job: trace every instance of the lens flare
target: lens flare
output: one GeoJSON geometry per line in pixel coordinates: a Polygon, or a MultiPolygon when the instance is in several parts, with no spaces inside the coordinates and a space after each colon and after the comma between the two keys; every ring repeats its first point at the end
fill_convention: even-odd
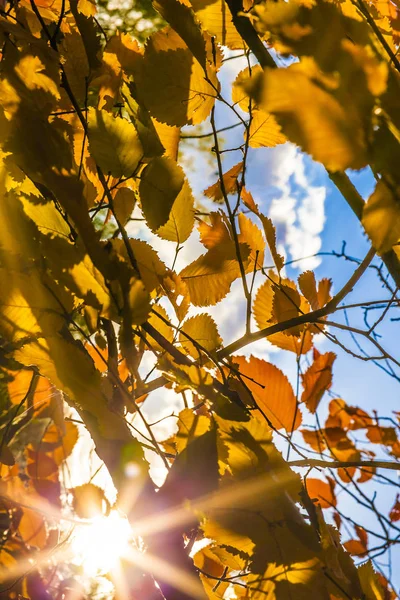
{"type": "Polygon", "coordinates": [[[71,542],[71,549],[74,556],[74,562],[82,566],[84,571],[88,577],[109,573],[118,569],[119,565],[121,559],[129,555],[132,539],[132,531],[127,519],[121,515],[118,511],[112,510],[108,516],[100,516],[93,519],[89,523],[85,523],[75,528],[71,542]]]}

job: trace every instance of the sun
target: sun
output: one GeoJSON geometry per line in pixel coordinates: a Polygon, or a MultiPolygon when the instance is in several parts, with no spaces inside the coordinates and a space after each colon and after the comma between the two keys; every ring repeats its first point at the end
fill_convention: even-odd
{"type": "Polygon", "coordinates": [[[94,577],[111,573],[119,568],[121,559],[128,557],[133,539],[133,533],[127,518],[115,510],[111,510],[108,516],[98,516],[75,527],[71,541],[71,549],[75,563],[80,565],[88,577],[94,577]]]}

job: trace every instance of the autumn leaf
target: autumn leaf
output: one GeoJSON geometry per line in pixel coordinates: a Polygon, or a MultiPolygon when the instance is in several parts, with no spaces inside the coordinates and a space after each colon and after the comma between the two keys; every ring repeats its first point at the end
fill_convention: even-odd
{"type": "Polygon", "coordinates": [[[335,171],[350,168],[358,169],[364,166],[367,162],[365,141],[361,123],[354,114],[350,115],[331,93],[318,83],[313,81],[312,74],[308,72],[308,62],[305,66],[301,63],[282,69],[267,69],[264,74],[257,76],[246,86],[256,101],[265,111],[274,115],[288,139],[297,144],[305,151],[312,155],[314,159],[323,163],[328,169],[335,171]]]}
{"type": "Polygon", "coordinates": [[[235,356],[233,360],[237,367],[242,381],[249,389],[253,395],[261,412],[257,412],[257,417],[261,420],[265,420],[264,414],[273,427],[291,432],[299,427],[301,423],[301,413],[297,406],[296,399],[292,387],[287,378],[278,367],[263,360],[251,356],[248,363],[244,357],[235,356]]]}
{"type": "MultiPolygon", "coordinates": [[[[220,244],[210,249],[206,254],[201,256],[181,271],[180,276],[187,285],[192,303],[196,306],[208,306],[213,305],[221,300],[227,295],[234,280],[240,276],[240,270],[236,255],[236,251],[233,243],[229,242],[220,244]]],[[[247,245],[240,244],[242,260],[247,261],[249,254],[249,249],[247,245]]]]}
{"type": "Polygon", "coordinates": [[[207,70],[210,83],[205,80],[203,68],[180,36],[168,27],[152,35],[147,42],[143,59],[134,67],[135,77],[145,104],[155,119],[171,126],[182,126],[186,124],[199,124],[210,114],[219,85],[213,68],[209,64],[207,70]]]}
{"type": "Polygon", "coordinates": [[[142,209],[149,227],[160,236],[173,241],[185,242],[194,225],[193,201],[190,188],[184,176],[182,169],[172,159],[165,157],[160,157],[152,160],[142,173],[139,188],[142,209]]]}
{"type": "Polygon", "coordinates": [[[376,250],[380,253],[388,251],[400,239],[400,207],[396,196],[393,192],[383,181],[379,181],[374,191],[363,208],[363,212],[362,223],[376,250]]]}
{"type": "Polygon", "coordinates": [[[327,483],[319,479],[307,477],[306,482],[306,486],[307,492],[310,498],[314,501],[316,500],[322,508],[330,508],[336,506],[337,502],[334,490],[335,485],[333,480],[331,480],[327,483]]]}
{"type": "Polygon", "coordinates": [[[186,320],[181,326],[179,340],[184,349],[195,358],[199,356],[201,348],[203,348],[208,352],[212,352],[218,348],[221,344],[222,340],[220,336],[215,322],[209,314],[202,313],[186,320]],[[195,344],[199,344],[200,348],[195,344]]]}
{"type": "Polygon", "coordinates": [[[243,169],[243,162],[239,162],[222,175],[222,183],[220,178],[213,184],[204,190],[204,195],[218,203],[225,201],[223,196],[227,195],[237,193],[238,178],[243,169]]]}
{"type": "Polygon", "coordinates": [[[328,352],[324,354],[316,354],[313,362],[307,370],[302,376],[303,390],[301,401],[304,402],[311,413],[315,413],[325,391],[331,387],[332,381],[332,366],[337,356],[332,352],[328,352]]]}
{"type": "Polygon", "coordinates": [[[355,531],[357,535],[358,539],[352,539],[343,543],[345,548],[350,554],[361,557],[366,555],[368,552],[368,535],[364,528],[358,525],[355,525],[355,531]]]}
{"type": "Polygon", "coordinates": [[[129,177],[133,175],[143,155],[143,150],[136,131],[133,125],[125,119],[118,117],[114,117],[105,111],[91,109],[88,116],[89,142],[91,152],[99,167],[107,174],[109,173],[115,177],[129,177]]]}
{"type": "Polygon", "coordinates": [[[71,490],[73,498],[73,508],[78,517],[88,519],[104,514],[108,507],[108,503],[103,490],[99,487],[91,483],[87,483],[76,487],[71,490]]]}

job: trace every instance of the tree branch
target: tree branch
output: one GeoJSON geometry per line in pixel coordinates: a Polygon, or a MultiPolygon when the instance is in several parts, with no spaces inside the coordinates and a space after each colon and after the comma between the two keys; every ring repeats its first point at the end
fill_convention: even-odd
{"type": "Polygon", "coordinates": [[[400,463],[395,462],[375,460],[357,461],[329,461],[318,459],[301,459],[299,460],[291,461],[287,463],[290,467],[309,467],[338,468],[347,468],[354,467],[362,469],[363,468],[379,468],[400,471],[400,463]]]}
{"type": "Polygon", "coordinates": [[[246,334],[234,342],[233,342],[218,352],[216,356],[220,359],[226,358],[231,354],[251,343],[258,340],[299,325],[318,322],[321,319],[334,312],[342,300],[350,293],[354,286],[361,277],[369,265],[375,255],[375,250],[371,248],[364,259],[356,269],[348,281],[338,293],[323,307],[312,312],[303,314],[288,320],[272,325],[257,332],[246,334]]]}

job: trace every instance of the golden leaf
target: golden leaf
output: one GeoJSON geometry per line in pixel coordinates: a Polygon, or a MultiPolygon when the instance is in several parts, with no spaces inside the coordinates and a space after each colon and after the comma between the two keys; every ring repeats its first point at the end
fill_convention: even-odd
{"type": "Polygon", "coordinates": [[[183,242],[188,238],[193,228],[194,223],[193,198],[190,187],[180,166],[170,158],[164,156],[154,158],[141,174],[139,189],[142,210],[148,225],[159,236],[170,241],[183,242]]]}
{"type": "MultiPolygon", "coordinates": [[[[206,254],[201,256],[181,271],[180,275],[187,286],[193,306],[206,306],[213,305],[221,300],[227,295],[234,280],[240,277],[240,271],[239,264],[237,260],[235,248],[232,242],[220,244],[210,249],[206,254]]],[[[249,253],[249,249],[247,245],[240,244],[242,260],[246,263],[249,253]]]]}
{"type": "Polygon", "coordinates": [[[104,172],[105,174],[109,173],[115,177],[131,177],[134,173],[143,155],[143,149],[134,126],[125,119],[118,117],[114,117],[105,110],[96,110],[91,108],[88,112],[89,144],[90,150],[98,165],[104,172]]]}
{"type": "Polygon", "coordinates": [[[221,45],[226,46],[232,49],[244,49],[245,44],[241,36],[232,22],[232,17],[228,6],[225,0],[215,0],[213,3],[208,0],[191,0],[192,7],[195,12],[198,19],[201,23],[204,29],[214,36],[221,45]]]}
{"type": "Polygon", "coordinates": [[[152,35],[147,42],[143,59],[134,68],[136,81],[144,102],[150,112],[158,121],[180,127],[186,124],[197,124],[202,122],[209,114],[214,103],[219,85],[214,68],[209,64],[207,68],[208,81],[206,81],[204,70],[185,43],[172,29],[166,28],[152,35]]]}
{"type": "Polygon", "coordinates": [[[359,115],[342,106],[336,98],[318,82],[314,82],[312,76],[308,71],[308,64],[298,63],[283,69],[268,69],[262,74],[253,78],[249,84],[251,94],[266,112],[274,114],[284,133],[289,140],[297,144],[316,160],[321,162],[332,171],[343,170],[347,168],[359,169],[367,165],[366,147],[364,132],[359,115]]]}
{"type": "Polygon", "coordinates": [[[363,212],[362,223],[375,249],[381,254],[389,251],[392,247],[400,238],[400,203],[393,193],[382,180],[379,180],[374,191],[364,206],[363,212]]]}
{"type": "Polygon", "coordinates": [[[192,340],[197,343],[208,352],[212,352],[218,348],[222,342],[218,332],[217,326],[211,316],[205,313],[202,313],[188,319],[182,324],[180,333],[179,340],[186,352],[187,352],[195,358],[199,358],[200,350],[192,340]]]}
{"type": "MultiPolygon", "coordinates": [[[[254,109],[252,112],[252,116],[249,133],[249,146],[253,148],[266,147],[274,147],[280,144],[286,143],[287,139],[281,130],[280,126],[273,115],[259,109],[254,109]]],[[[246,133],[244,133],[245,138],[246,140],[246,133]]]]}

